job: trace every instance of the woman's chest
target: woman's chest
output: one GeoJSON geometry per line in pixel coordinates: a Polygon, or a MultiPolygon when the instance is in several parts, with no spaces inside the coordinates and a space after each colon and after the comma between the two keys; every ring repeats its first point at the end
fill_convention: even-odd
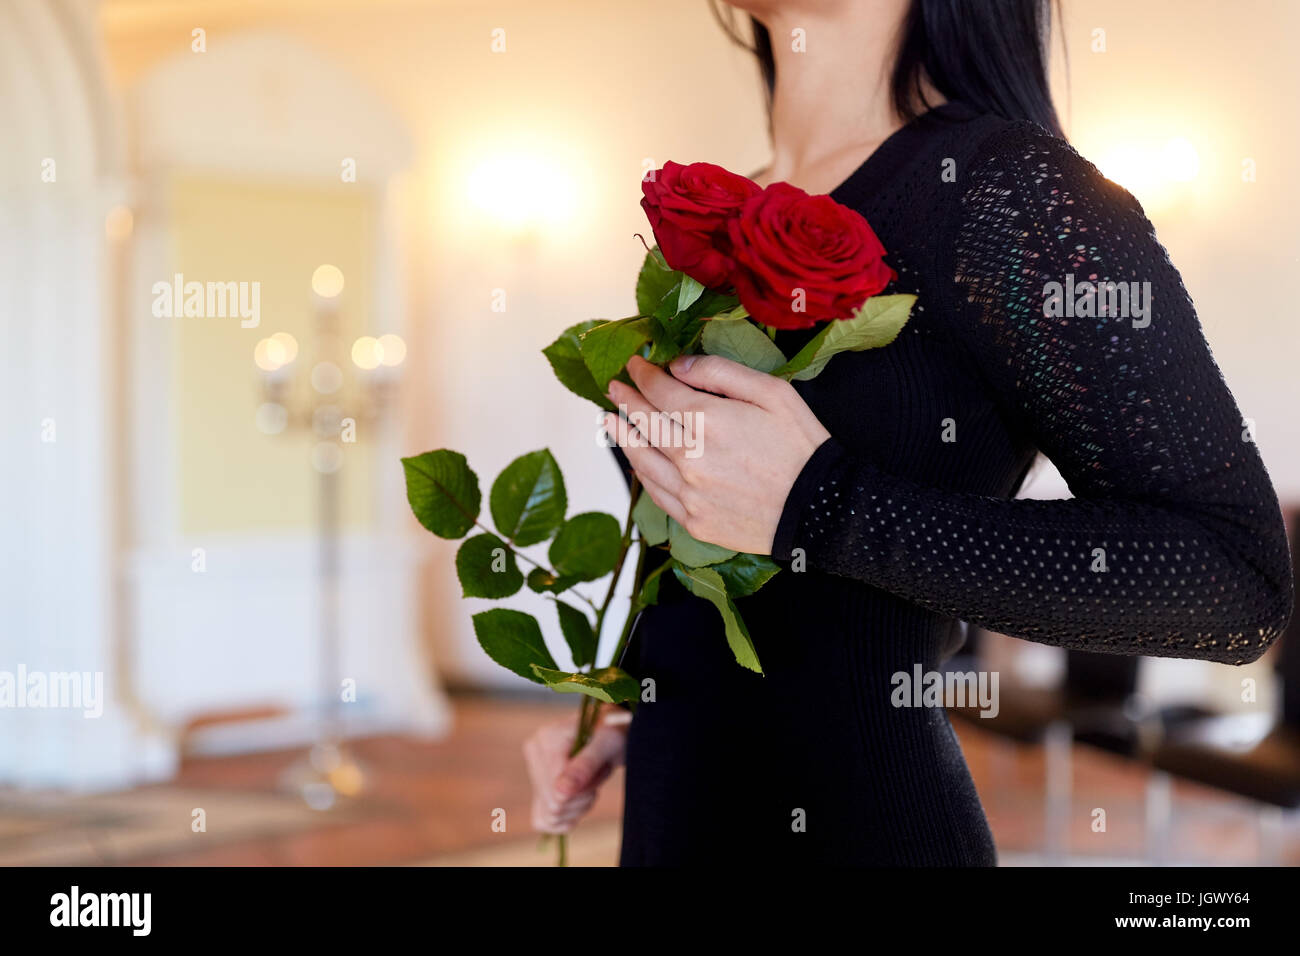
{"type": "MultiPolygon", "coordinates": [[[[824,426],[849,450],[894,475],[913,479],[932,487],[989,494],[1009,494],[1033,454],[1032,446],[1014,430],[960,344],[934,324],[938,318],[921,310],[889,346],[836,355],[817,378],[794,385],[824,426]]],[[[778,337],[778,343],[793,349],[796,339],[778,337]]]]}

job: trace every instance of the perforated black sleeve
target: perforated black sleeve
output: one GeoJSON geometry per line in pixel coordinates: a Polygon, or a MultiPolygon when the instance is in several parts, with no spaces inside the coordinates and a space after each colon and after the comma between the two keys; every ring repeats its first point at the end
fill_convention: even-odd
{"type": "MultiPolygon", "coordinates": [[[[1287,543],[1276,496],[1246,425],[1209,351],[1188,294],[1138,202],[1065,144],[1032,124],[1019,124],[982,149],[947,228],[941,266],[952,279],[945,308],[1008,416],[1057,465],[1075,497],[1057,501],[1009,500],[935,491],[849,455],[833,437],[814,455],[790,492],[772,553],[783,561],[802,548],[811,567],[867,582],[927,608],[1023,639],[1093,651],[1245,662],[1256,659],[1284,628],[1292,610],[1293,587],[1287,543]],[[1077,283],[1150,283],[1150,313],[1079,315],[1077,283]],[[1076,284],[1074,315],[1046,314],[1045,299],[1068,279],[1076,284]]],[[[1095,312],[1109,297],[1094,296],[1095,312]]]]}

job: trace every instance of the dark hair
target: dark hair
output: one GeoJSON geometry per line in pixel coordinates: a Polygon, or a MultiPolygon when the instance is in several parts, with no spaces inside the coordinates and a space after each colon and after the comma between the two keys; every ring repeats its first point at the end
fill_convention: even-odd
{"type": "MultiPolygon", "coordinates": [[[[1064,134],[1051,98],[1048,67],[1053,0],[912,0],[900,32],[890,90],[895,111],[906,122],[929,108],[922,83],[926,79],[949,100],[960,100],[977,110],[1015,120],[1030,119],[1064,139],[1064,134]]],[[[751,15],[754,51],[766,91],[770,110],[776,76],[771,36],[767,28],[751,15]]],[[[716,19],[735,42],[750,48],[734,29],[734,23],[722,17],[714,0],[709,1],[716,19]]]]}

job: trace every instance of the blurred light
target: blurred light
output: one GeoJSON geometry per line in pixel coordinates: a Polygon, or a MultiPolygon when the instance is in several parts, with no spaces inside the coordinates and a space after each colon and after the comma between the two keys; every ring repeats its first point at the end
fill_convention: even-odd
{"type": "Polygon", "coordinates": [[[1181,182],[1188,182],[1196,178],[1200,167],[1200,160],[1196,149],[1186,138],[1178,137],[1169,141],[1165,146],[1163,152],[1163,163],[1169,178],[1181,182]]]}
{"type": "Polygon", "coordinates": [[[405,360],[407,352],[406,344],[402,338],[394,334],[386,334],[378,338],[378,344],[381,350],[381,361],[383,365],[392,367],[399,365],[405,360]]]}
{"type": "Polygon", "coordinates": [[[296,359],[298,352],[298,344],[295,338],[290,334],[286,332],[278,332],[271,336],[271,341],[279,343],[284,353],[284,360],[281,364],[287,364],[292,362],[296,359]]]}
{"type": "Polygon", "coordinates": [[[378,340],[370,336],[364,336],[357,339],[352,346],[351,355],[352,361],[360,368],[364,370],[371,370],[377,367],[383,360],[383,349],[378,340]]]}
{"type": "Polygon", "coordinates": [[[313,291],[322,298],[331,299],[336,297],[342,292],[345,283],[343,273],[335,266],[328,264],[322,264],[314,271],[311,282],[313,291]]]}
{"type": "Polygon", "coordinates": [[[1154,177],[1152,158],[1151,154],[1133,146],[1120,146],[1112,149],[1102,157],[1098,165],[1107,178],[1135,193],[1148,185],[1154,177]]]}
{"type": "Polygon", "coordinates": [[[302,789],[302,795],[305,803],[313,810],[322,811],[331,809],[336,801],[336,794],[334,790],[327,782],[320,781],[304,785],[302,789]]]}
{"type": "Polygon", "coordinates": [[[261,432],[272,435],[282,433],[287,425],[288,413],[284,406],[277,403],[267,402],[259,406],[256,413],[256,425],[261,432]]]}
{"type": "Polygon", "coordinates": [[[313,430],[317,436],[323,439],[337,436],[340,432],[343,415],[341,408],[336,405],[320,405],[313,413],[313,430]]]}
{"type": "Polygon", "coordinates": [[[1106,177],[1129,190],[1145,205],[1161,205],[1170,199],[1170,184],[1191,182],[1199,175],[1200,157],[1192,143],[1184,137],[1174,137],[1161,146],[1130,144],[1117,146],[1104,153],[1098,165],[1106,177]]]}
{"type": "Polygon", "coordinates": [[[335,790],[341,795],[347,797],[357,796],[362,790],[364,783],[364,777],[359,767],[354,763],[343,763],[330,773],[329,780],[335,790]]]}
{"type": "Polygon", "coordinates": [[[569,166],[538,156],[513,151],[507,155],[494,156],[480,161],[469,174],[466,192],[473,205],[496,221],[498,225],[512,231],[526,231],[560,225],[571,219],[577,195],[577,185],[569,166]]]}
{"type": "Polygon", "coordinates": [[[331,474],[337,472],[341,467],[343,459],[342,449],[332,441],[321,441],[314,446],[311,457],[313,467],[318,473],[331,474]]]}
{"type": "Polygon", "coordinates": [[[254,351],[255,364],[264,371],[271,372],[276,371],[286,364],[288,353],[283,342],[272,337],[261,339],[256,345],[254,351]]]}
{"type": "Polygon", "coordinates": [[[114,241],[123,241],[129,238],[133,232],[133,213],[129,208],[123,205],[118,205],[109,210],[105,219],[105,232],[108,239],[114,241]]]}
{"type": "Polygon", "coordinates": [[[341,369],[332,362],[322,362],[313,367],[310,378],[312,386],[319,394],[331,394],[336,391],[342,386],[343,376],[341,369]]]}

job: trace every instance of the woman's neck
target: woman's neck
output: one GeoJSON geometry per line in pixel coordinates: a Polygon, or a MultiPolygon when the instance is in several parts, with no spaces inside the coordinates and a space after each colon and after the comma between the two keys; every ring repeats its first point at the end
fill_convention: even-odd
{"type": "MultiPolygon", "coordinates": [[[[761,17],[771,36],[776,76],[771,118],[773,157],[763,176],[766,181],[787,180],[815,192],[829,191],[904,122],[894,110],[891,82],[899,35],[908,0],[850,0],[836,3],[818,3],[810,9],[773,11],[761,17]]],[[[943,100],[929,91],[932,104],[943,100]]]]}

